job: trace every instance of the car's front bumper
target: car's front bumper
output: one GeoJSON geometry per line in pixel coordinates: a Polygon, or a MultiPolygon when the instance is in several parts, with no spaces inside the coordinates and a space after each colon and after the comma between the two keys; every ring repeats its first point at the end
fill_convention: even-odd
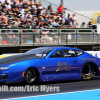
{"type": "Polygon", "coordinates": [[[23,81],[22,72],[13,72],[6,70],[8,71],[1,71],[0,69],[0,82],[10,82],[23,81]]]}
{"type": "Polygon", "coordinates": [[[8,74],[0,74],[0,80],[4,79],[8,79],[8,74]]]}

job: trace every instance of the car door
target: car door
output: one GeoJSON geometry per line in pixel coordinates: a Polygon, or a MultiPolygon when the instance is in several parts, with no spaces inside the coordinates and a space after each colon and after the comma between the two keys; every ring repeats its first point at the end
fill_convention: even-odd
{"type": "Polygon", "coordinates": [[[80,73],[79,61],[77,56],[76,55],[75,51],[70,49],[64,49],[62,50],[58,50],[54,53],[52,54],[50,58],[48,58],[48,75],[51,77],[55,77],[55,75],[57,79],[62,78],[62,79],[66,79],[66,75],[68,79],[68,75],[70,77],[77,75],[76,76],[80,73]]]}

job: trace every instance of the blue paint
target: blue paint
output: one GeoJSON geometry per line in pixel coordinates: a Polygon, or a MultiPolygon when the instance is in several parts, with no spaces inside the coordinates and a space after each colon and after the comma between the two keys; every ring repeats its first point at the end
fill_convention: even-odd
{"type": "MultiPolygon", "coordinates": [[[[52,95],[42,96],[34,97],[30,97],[15,99],[18,100],[100,100],[100,90],[93,90],[89,91],[78,92],[70,93],[58,94],[52,95]]],[[[9,99],[12,100],[16,100],[14,99],[9,99]]]]}

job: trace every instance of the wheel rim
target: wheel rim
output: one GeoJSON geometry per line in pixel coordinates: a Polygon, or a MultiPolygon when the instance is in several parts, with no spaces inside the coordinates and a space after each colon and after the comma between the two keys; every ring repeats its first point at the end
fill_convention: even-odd
{"type": "Polygon", "coordinates": [[[36,74],[33,68],[28,69],[25,73],[24,78],[26,82],[30,83],[34,82],[36,78],[36,74]]]}
{"type": "Polygon", "coordinates": [[[89,64],[85,65],[85,67],[83,69],[82,74],[81,74],[84,79],[91,79],[93,75],[93,69],[90,64],[89,64]]]}

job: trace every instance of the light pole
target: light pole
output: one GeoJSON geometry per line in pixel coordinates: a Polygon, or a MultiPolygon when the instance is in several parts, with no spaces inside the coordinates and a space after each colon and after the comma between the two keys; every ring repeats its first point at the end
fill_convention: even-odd
{"type": "MultiPolygon", "coordinates": [[[[65,8],[63,11],[63,16],[65,19],[65,8]]],[[[64,6],[64,4],[63,0],[61,0],[62,6],[64,6]]]]}
{"type": "Polygon", "coordinates": [[[63,0],[61,0],[62,5],[63,7],[63,0]]]}

